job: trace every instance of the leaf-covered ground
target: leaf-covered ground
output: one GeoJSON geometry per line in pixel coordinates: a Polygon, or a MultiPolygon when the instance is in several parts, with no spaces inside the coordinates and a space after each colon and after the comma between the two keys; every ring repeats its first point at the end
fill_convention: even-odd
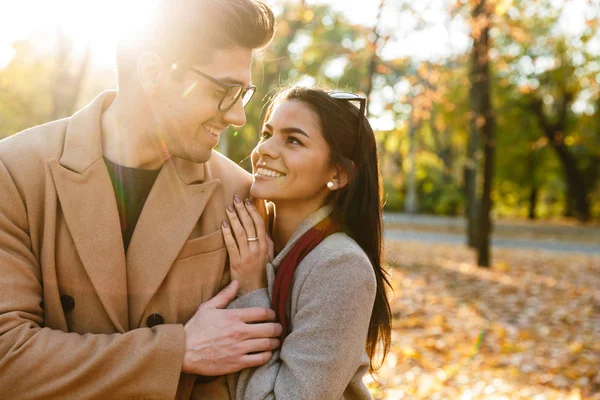
{"type": "Polygon", "coordinates": [[[493,249],[494,266],[490,269],[476,268],[474,252],[463,246],[387,241],[384,256],[389,266],[395,292],[392,303],[393,321],[392,348],[383,366],[373,378],[366,377],[375,399],[600,399],[600,257],[595,256],[526,250],[493,249]]]}

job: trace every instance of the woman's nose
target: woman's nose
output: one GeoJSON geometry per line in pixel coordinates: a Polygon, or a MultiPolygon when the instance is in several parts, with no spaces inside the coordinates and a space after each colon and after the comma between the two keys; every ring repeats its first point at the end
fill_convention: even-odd
{"type": "Polygon", "coordinates": [[[262,157],[277,158],[278,152],[278,147],[275,137],[271,137],[259,143],[256,148],[256,152],[262,157]]]}

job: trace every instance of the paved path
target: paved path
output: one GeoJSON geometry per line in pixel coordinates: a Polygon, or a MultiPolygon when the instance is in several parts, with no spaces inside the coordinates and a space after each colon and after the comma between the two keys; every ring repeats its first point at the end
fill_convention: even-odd
{"type": "MultiPolygon", "coordinates": [[[[419,226],[464,229],[464,218],[426,216],[385,213],[384,218],[384,236],[389,239],[433,243],[439,243],[464,245],[466,241],[465,233],[447,233],[415,230],[414,226],[419,226]],[[403,228],[402,223],[409,226],[403,228]]],[[[492,237],[492,247],[526,248],[562,252],[570,252],[600,255],[600,243],[588,242],[561,241],[554,239],[536,239],[503,237],[492,237]]],[[[583,235],[598,236],[598,226],[561,226],[539,223],[515,223],[499,221],[496,224],[497,231],[515,229],[532,231],[557,232],[564,232],[572,236],[583,235]]]]}
{"type": "MultiPolygon", "coordinates": [[[[526,248],[564,252],[570,252],[600,255],[600,245],[596,245],[587,243],[563,242],[544,240],[519,239],[499,238],[492,238],[492,247],[526,248]]],[[[466,243],[465,235],[442,233],[416,231],[395,229],[386,229],[384,235],[388,239],[434,243],[441,243],[462,245],[466,243]]]]}

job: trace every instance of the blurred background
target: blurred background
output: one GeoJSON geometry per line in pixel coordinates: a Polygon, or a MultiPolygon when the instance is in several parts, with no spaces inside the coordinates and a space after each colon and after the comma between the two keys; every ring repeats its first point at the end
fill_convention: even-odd
{"type": "MultiPolygon", "coordinates": [[[[470,92],[475,77],[470,68],[473,38],[485,18],[489,18],[489,84],[490,98],[489,115],[494,117],[496,153],[492,192],[494,217],[553,218],[572,215],[585,221],[600,218],[600,87],[600,34],[598,30],[600,3],[596,0],[488,0],[491,9],[474,17],[473,1],[461,0],[377,0],[361,1],[327,0],[270,0],[279,20],[275,42],[255,61],[254,81],[260,90],[248,109],[249,123],[221,143],[221,150],[237,162],[244,159],[256,142],[262,101],[269,92],[283,84],[321,85],[360,92],[370,96],[369,115],[379,140],[386,193],[386,209],[442,215],[462,215],[468,207],[468,195],[480,196],[484,174],[482,137],[478,146],[470,149],[473,117],[478,111],[470,92]],[[475,190],[469,190],[470,171],[474,172],[475,190]]],[[[0,137],[5,137],[27,127],[69,115],[102,90],[116,87],[113,60],[114,45],[120,29],[129,29],[144,18],[140,0],[99,2],[60,0],[50,2],[26,0],[18,2],[1,1],[0,10],[0,137]]]]}
{"type": "MultiPolygon", "coordinates": [[[[256,144],[264,102],[277,87],[292,83],[364,93],[369,99],[368,114],[378,140],[385,195],[386,257],[394,283],[394,350],[370,386],[376,398],[569,398],[600,398],[600,167],[600,0],[268,0],[278,18],[275,42],[254,62],[253,81],[260,88],[247,108],[248,124],[221,137],[219,150],[248,169],[247,155],[256,144]],[[492,261],[490,248],[498,248],[492,261]]],[[[0,0],[0,139],[29,127],[68,116],[103,90],[116,88],[114,49],[117,38],[143,21],[149,0],[73,1],[0,0]]]]}

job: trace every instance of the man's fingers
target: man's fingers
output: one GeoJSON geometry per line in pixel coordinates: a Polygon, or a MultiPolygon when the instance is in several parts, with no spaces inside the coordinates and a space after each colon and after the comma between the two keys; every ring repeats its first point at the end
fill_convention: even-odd
{"type": "Polygon", "coordinates": [[[206,308],[213,308],[222,309],[226,308],[229,303],[234,299],[237,293],[239,288],[239,284],[237,280],[233,280],[232,282],[223,289],[211,299],[204,303],[202,306],[206,308]]]}
{"type": "Polygon", "coordinates": [[[258,324],[247,324],[246,334],[248,339],[263,338],[279,338],[282,333],[282,326],[278,323],[260,323],[258,324]]]}
{"type": "Polygon", "coordinates": [[[241,346],[241,351],[246,354],[270,351],[277,349],[280,345],[280,340],[275,338],[260,338],[258,339],[250,339],[243,342],[241,346]]]}
{"type": "Polygon", "coordinates": [[[267,351],[253,354],[248,354],[241,357],[240,360],[243,366],[243,368],[247,368],[260,366],[268,362],[272,357],[272,351],[267,351]]]}
{"type": "Polygon", "coordinates": [[[255,307],[250,308],[237,309],[238,316],[241,321],[247,323],[275,321],[276,317],[275,311],[269,308],[255,307]]]}

